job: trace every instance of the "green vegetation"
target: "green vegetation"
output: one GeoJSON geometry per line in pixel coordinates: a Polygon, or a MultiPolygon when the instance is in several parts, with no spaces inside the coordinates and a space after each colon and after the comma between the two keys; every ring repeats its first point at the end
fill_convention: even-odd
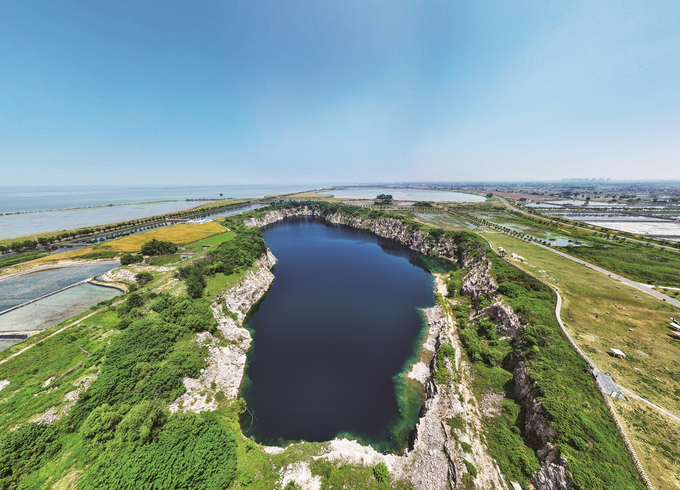
{"type": "Polygon", "coordinates": [[[204,247],[215,247],[220,244],[224,242],[232,240],[236,235],[236,233],[229,231],[225,231],[225,232],[200,240],[190,243],[184,246],[183,249],[187,250],[192,249],[196,251],[204,247]]]}
{"type": "Polygon", "coordinates": [[[153,280],[153,276],[151,273],[147,272],[140,272],[135,275],[135,279],[137,283],[141,286],[143,286],[147,284],[153,280]]]}
{"type": "Polygon", "coordinates": [[[181,261],[182,256],[178,254],[170,254],[168,255],[162,255],[158,256],[150,257],[148,261],[149,265],[156,266],[163,266],[181,261]]]}
{"type": "Polygon", "coordinates": [[[645,284],[655,284],[673,287],[680,287],[680,253],[634,242],[623,242],[599,239],[589,240],[590,247],[577,247],[569,246],[560,248],[570,254],[626,277],[645,284]]]}
{"type": "Polygon", "coordinates": [[[164,424],[164,416],[161,407],[140,403],[136,412],[131,410],[118,424],[112,446],[120,439],[122,450],[108,452],[100,458],[82,481],[81,488],[104,489],[135,488],[149,489],[164,488],[222,489],[230,485],[236,475],[236,442],[234,436],[219,422],[214,414],[176,413],[164,424]],[[155,438],[153,433],[156,428],[158,433],[155,438]]]}
{"type": "Polygon", "coordinates": [[[118,256],[118,252],[108,251],[98,251],[100,252],[95,252],[79,255],[72,258],[75,260],[94,260],[99,259],[114,258],[118,256]]]}
{"type": "Polygon", "coordinates": [[[133,255],[128,253],[124,253],[120,258],[120,262],[122,266],[126,266],[134,263],[138,263],[143,262],[144,258],[143,254],[137,254],[133,255]]]}
{"type": "MultiPolygon", "coordinates": [[[[317,459],[311,464],[312,474],[322,476],[321,490],[359,489],[376,490],[387,490],[393,488],[390,484],[389,479],[389,473],[385,463],[380,463],[372,468],[342,464],[337,466],[322,459],[317,459]]],[[[398,483],[396,488],[401,490],[407,488],[398,483]]]]}
{"type": "Polygon", "coordinates": [[[160,241],[155,238],[143,244],[141,248],[141,252],[143,255],[152,256],[172,254],[176,252],[178,247],[174,243],[167,241],[160,241]]]}
{"type": "Polygon", "coordinates": [[[47,256],[49,252],[41,251],[35,251],[31,252],[27,252],[20,254],[13,255],[5,257],[0,257],[0,269],[6,267],[15,265],[47,256]]]}
{"type": "Polygon", "coordinates": [[[147,292],[143,294],[132,293],[117,308],[101,304],[105,308],[84,322],[50,338],[36,339],[33,347],[3,366],[3,375],[11,379],[12,390],[0,402],[0,426],[5,434],[0,440],[0,488],[37,487],[49,479],[58,479],[76,469],[82,478],[79,484],[80,488],[225,488],[236,476],[236,442],[232,427],[214,414],[169,414],[166,405],[184,392],[183,376],[198,376],[205,363],[208,348],[198,348],[193,340],[195,333],[207,330],[216,334],[216,324],[207,301],[147,292]],[[64,417],[55,424],[26,423],[29,418],[63,402],[66,393],[74,390],[81,380],[96,375],[96,379],[64,417]],[[122,333],[112,336],[106,334],[113,328],[121,329],[122,333]],[[6,429],[18,425],[19,429],[10,432],[6,429]]]}
{"type": "Polygon", "coordinates": [[[459,334],[467,355],[472,363],[474,375],[473,388],[480,400],[487,391],[503,392],[506,397],[502,406],[503,416],[485,420],[487,440],[492,453],[505,476],[527,486],[529,476],[538,468],[538,461],[525,432],[522,410],[515,400],[512,370],[518,361],[524,361],[536,395],[540,398],[548,420],[558,434],[552,443],[560,453],[567,458],[569,469],[578,488],[600,489],[609,488],[631,489],[644,488],[607,409],[583,360],[578,355],[564,337],[554,315],[555,296],[548,287],[489,252],[493,264],[491,272],[498,284],[504,284],[505,300],[529,325],[514,345],[510,340],[500,341],[491,321],[481,318],[471,322],[467,320],[469,314],[465,306],[458,306],[459,334]]]}
{"type": "Polygon", "coordinates": [[[433,375],[434,380],[441,385],[447,384],[450,380],[450,375],[447,366],[447,360],[455,367],[455,349],[451,346],[447,344],[442,344],[437,352],[435,363],[435,369],[433,375]]]}

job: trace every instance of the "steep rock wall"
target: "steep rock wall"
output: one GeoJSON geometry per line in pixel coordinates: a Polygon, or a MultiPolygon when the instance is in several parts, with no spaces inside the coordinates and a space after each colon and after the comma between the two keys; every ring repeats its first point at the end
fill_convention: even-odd
{"type": "Polygon", "coordinates": [[[304,207],[272,211],[262,216],[248,219],[243,222],[247,226],[263,227],[289,217],[302,216],[316,217],[332,224],[343,225],[367,230],[381,237],[392,239],[417,252],[427,255],[444,258],[454,261],[462,268],[469,268],[477,264],[484,254],[484,245],[478,242],[458,243],[453,239],[442,236],[434,240],[427,231],[415,229],[410,224],[394,218],[385,218],[373,219],[353,216],[340,213],[332,213],[322,214],[306,206],[304,207]]]}
{"type": "Polygon", "coordinates": [[[533,388],[526,364],[521,360],[516,365],[513,371],[513,377],[515,386],[514,393],[526,409],[525,429],[527,437],[535,449],[541,465],[540,469],[532,476],[531,481],[537,490],[573,490],[573,484],[567,468],[567,459],[558,456],[551,443],[557,434],[546,418],[546,413],[533,388]]]}
{"type": "Polygon", "coordinates": [[[249,311],[265,295],[275,277],[270,270],[275,264],[276,259],[268,248],[266,253],[261,257],[236,285],[219,296],[212,304],[213,314],[218,323],[218,328],[225,339],[232,342],[228,345],[224,346],[207,331],[198,335],[196,341],[198,345],[208,344],[208,367],[202,371],[199,378],[183,377],[186,392],[168,406],[171,412],[182,411],[191,411],[195,412],[217,410],[216,393],[221,392],[229,399],[237,398],[245,371],[247,356],[252,340],[249,331],[241,326],[249,311]]]}

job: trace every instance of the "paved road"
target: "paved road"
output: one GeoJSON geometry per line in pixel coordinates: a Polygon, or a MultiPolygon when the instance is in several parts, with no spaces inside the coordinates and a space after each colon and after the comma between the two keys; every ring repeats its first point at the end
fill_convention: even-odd
{"type": "Polygon", "coordinates": [[[625,388],[621,387],[621,390],[625,392],[629,395],[647,404],[677,421],[680,422],[680,417],[676,416],[675,415],[660,407],[643,398],[631,391],[625,388]]]}
{"type": "MultiPolygon", "coordinates": [[[[565,225],[565,223],[551,219],[542,214],[539,216],[529,213],[512,205],[508,201],[503,198],[499,196],[495,196],[507,207],[510,209],[528,216],[538,217],[547,221],[558,224],[565,225]]],[[[673,247],[654,243],[654,246],[674,251],[678,251],[677,247],[673,247]]],[[[571,225],[578,229],[590,232],[598,231],[592,228],[575,225],[571,225]]],[[[647,244],[651,242],[625,237],[626,240],[635,242],[643,244],[647,244]]]]}
{"type": "MultiPolygon", "coordinates": [[[[527,240],[527,242],[578,263],[598,272],[609,276],[623,283],[677,307],[680,308],[680,300],[673,298],[651,288],[650,286],[636,282],[598,266],[546,245],[527,240]]],[[[508,203],[504,201],[509,208],[519,211],[508,203]]],[[[503,230],[497,229],[495,230],[503,232],[503,230]]]]}

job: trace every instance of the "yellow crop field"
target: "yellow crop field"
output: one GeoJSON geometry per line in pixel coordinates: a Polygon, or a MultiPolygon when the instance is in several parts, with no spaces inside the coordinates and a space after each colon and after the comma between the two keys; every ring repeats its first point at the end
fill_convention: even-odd
{"type": "Polygon", "coordinates": [[[212,220],[210,223],[192,225],[184,224],[179,224],[156,229],[141,233],[109,241],[97,248],[97,251],[139,252],[143,244],[155,238],[161,241],[170,241],[176,244],[184,244],[193,242],[218,234],[225,232],[225,228],[212,220]]]}

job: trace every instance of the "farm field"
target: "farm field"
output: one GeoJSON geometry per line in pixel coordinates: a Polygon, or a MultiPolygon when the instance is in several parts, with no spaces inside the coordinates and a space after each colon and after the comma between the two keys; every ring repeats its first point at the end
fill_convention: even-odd
{"type": "Polygon", "coordinates": [[[473,227],[461,217],[441,212],[434,212],[430,213],[426,212],[418,212],[414,214],[414,219],[423,223],[447,229],[468,229],[473,227]]]}
{"type": "Polygon", "coordinates": [[[222,233],[225,231],[224,227],[217,223],[212,221],[208,223],[192,225],[186,224],[179,224],[156,229],[122,238],[112,240],[101,245],[97,250],[102,251],[106,251],[110,250],[118,252],[138,252],[143,244],[155,238],[161,241],[170,241],[177,244],[183,244],[190,243],[222,233]]]}
{"type": "Polygon", "coordinates": [[[318,198],[333,198],[333,195],[314,192],[304,192],[302,193],[295,194],[287,197],[297,199],[318,198]]]}

